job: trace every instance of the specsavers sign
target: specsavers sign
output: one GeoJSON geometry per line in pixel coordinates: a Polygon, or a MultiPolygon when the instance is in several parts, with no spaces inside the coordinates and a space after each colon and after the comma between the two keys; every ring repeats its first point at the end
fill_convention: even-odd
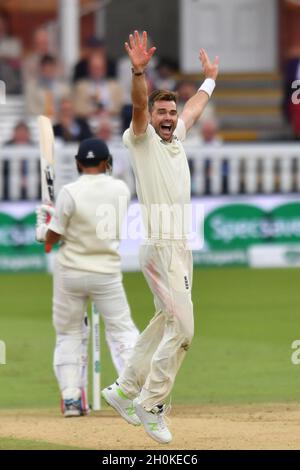
{"type": "Polygon", "coordinates": [[[204,250],[195,252],[194,257],[195,264],[202,265],[240,265],[260,267],[300,266],[300,198],[289,196],[260,196],[245,197],[230,199],[220,198],[219,200],[205,199],[204,204],[205,208],[204,235],[205,243],[204,250]]]}
{"type": "Polygon", "coordinates": [[[244,249],[256,244],[291,243],[300,242],[300,202],[297,202],[280,205],[271,210],[265,210],[259,207],[248,204],[233,204],[222,206],[213,211],[205,218],[204,231],[205,240],[210,250],[244,249]]]}

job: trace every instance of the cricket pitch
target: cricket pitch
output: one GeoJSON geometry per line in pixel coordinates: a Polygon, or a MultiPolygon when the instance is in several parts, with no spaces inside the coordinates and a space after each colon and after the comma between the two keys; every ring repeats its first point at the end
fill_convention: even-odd
{"type": "Polygon", "coordinates": [[[0,410],[0,438],[6,438],[23,439],[79,448],[87,448],[99,450],[133,450],[168,449],[172,450],[257,449],[299,449],[300,404],[290,404],[278,404],[222,406],[211,405],[197,406],[177,406],[173,408],[170,418],[170,429],[173,435],[173,442],[166,446],[161,446],[148,437],[142,428],[128,425],[114,411],[107,409],[100,412],[94,413],[87,417],[64,419],[57,410],[0,410]]]}

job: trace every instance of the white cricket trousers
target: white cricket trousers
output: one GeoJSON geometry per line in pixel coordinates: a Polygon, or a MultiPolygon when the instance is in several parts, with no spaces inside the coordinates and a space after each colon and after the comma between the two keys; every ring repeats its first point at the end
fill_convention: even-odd
{"type": "Polygon", "coordinates": [[[132,355],[118,381],[127,396],[132,399],[138,396],[141,404],[149,411],[156,405],[162,403],[170,393],[177,373],[193,338],[194,329],[193,306],[191,296],[193,262],[191,252],[183,241],[163,241],[155,243],[148,243],[141,246],[140,251],[140,261],[142,270],[149,286],[154,296],[154,302],[156,309],[156,314],[138,339],[132,355]]]}
{"type": "Polygon", "coordinates": [[[118,373],[122,371],[132,351],[139,333],[132,319],[125,292],[122,283],[122,273],[104,274],[88,272],[65,268],[56,260],[54,271],[53,316],[53,322],[57,337],[54,355],[54,370],[59,383],[63,398],[78,398],[74,394],[75,389],[85,389],[87,377],[87,350],[88,334],[87,327],[84,323],[84,318],[87,308],[88,300],[91,299],[95,304],[96,309],[104,320],[106,340],[110,349],[113,361],[118,373]]]}

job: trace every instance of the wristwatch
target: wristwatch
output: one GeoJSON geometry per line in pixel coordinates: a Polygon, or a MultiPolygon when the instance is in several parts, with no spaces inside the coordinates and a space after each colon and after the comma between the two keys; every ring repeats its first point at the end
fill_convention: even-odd
{"type": "Polygon", "coordinates": [[[135,72],[134,68],[132,66],[131,71],[132,69],[132,74],[136,76],[140,76],[144,74],[145,72],[146,71],[139,72],[135,72]]]}

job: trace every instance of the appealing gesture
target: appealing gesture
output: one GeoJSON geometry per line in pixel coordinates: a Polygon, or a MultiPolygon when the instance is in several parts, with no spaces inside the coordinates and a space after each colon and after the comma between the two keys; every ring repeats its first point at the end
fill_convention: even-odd
{"type": "Polygon", "coordinates": [[[213,63],[211,63],[209,58],[205,50],[204,49],[200,49],[199,56],[202,66],[205,77],[206,78],[211,78],[215,80],[216,80],[218,74],[219,64],[219,59],[217,55],[213,63]]]}
{"type": "Polygon", "coordinates": [[[134,31],[134,35],[130,34],[129,38],[130,46],[126,41],[125,48],[130,58],[133,67],[136,72],[143,72],[153,55],[156,49],[155,47],[151,47],[148,51],[147,48],[147,33],[148,32],[144,31],[141,38],[140,37],[138,31],[134,31]]]}

